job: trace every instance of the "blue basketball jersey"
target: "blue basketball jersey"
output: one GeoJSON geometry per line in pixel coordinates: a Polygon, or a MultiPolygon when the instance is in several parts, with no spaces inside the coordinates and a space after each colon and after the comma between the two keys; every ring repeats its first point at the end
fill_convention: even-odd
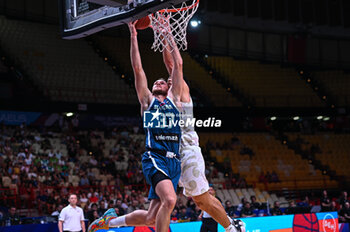
{"type": "Polygon", "coordinates": [[[146,136],[146,149],[155,149],[167,151],[172,152],[179,155],[179,150],[181,138],[181,129],[179,125],[180,116],[180,112],[172,101],[167,97],[162,103],[154,97],[147,111],[144,112],[144,122],[146,121],[148,123],[146,127],[145,123],[144,125],[146,136]]]}

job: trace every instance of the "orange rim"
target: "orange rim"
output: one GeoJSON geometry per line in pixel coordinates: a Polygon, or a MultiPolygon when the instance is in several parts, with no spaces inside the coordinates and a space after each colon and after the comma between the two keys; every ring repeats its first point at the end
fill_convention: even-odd
{"type": "Polygon", "coordinates": [[[195,3],[187,7],[180,8],[170,9],[165,9],[158,11],[160,13],[173,12],[186,11],[192,9],[198,5],[199,4],[199,0],[197,0],[195,3]]]}

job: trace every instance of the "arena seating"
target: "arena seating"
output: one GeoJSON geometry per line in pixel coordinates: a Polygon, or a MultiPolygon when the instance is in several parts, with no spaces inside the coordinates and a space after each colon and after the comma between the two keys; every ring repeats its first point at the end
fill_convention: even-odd
{"type": "Polygon", "coordinates": [[[231,162],[232,169],[234,173],[239,173],[244,176],[249,184],[253,183],[260,189],[277,190],[284,189],[310,189],[335,188],[339,185],[336,181],[330,180],[328,176],[322,175],[321,170],[315,170],[313,166],[309,164],[307,160],[303,160],[300,156],[295,154],[294,151],[289,149],[269,134],[261,133],[221,134],[210,133],[212,134],[201,134],[201,145],[204,146],[208,143],[206,142],[223,144],[226,143],[230,144],[233,137],[240,139],[238,144],[229,149],[214,149],[210,150],[210,155],[215,158],[220,163],[227,162],[231,162]],[[280,182],[270,183],[259,183],[258,178],[261,172],[268,172],[275,171],[279,178],[280,182]],[[245,147],[250,148],[254,154],[250,157],[246,154],[241,154],[241,150],[245,147]]]}
{"type": "MultiPolygon", "coordinates": [[[[288,202],[284,197],[279,197],[275,194],[270,194],[266,191],[262,191],[258,188],[252,189],[253,188],[245,189],[227,189],[221,188],[224,186],[220,185],[216,185],[217,192],[219,197],[223,200],[230,200],[233,205],[240,205],[242,197],[246,197],[248,200],[252,196],[256,196],[259,203],[263,203],[268,200],[270,202],[279,201],[285,204],[288,202]]],[[[103,133],[100,133],[101,138],[104,140],[105,144],[104,154],[106,157],[109,155],[109,151],[112,149],[115,144],[115,140],[111,139],[104,139],[103,135],[103,133]]],[[[144,135],[130,135],[134,141],[138,140],[140,141],[144,141],[144,135]]],[[[91,139],[91,144],[97,144],[97,139],[91,139]]],[[[119,166],[127,166],[127,159],[119,166]]],[[[81,157],[81,161],[88,158],[87,154],[86,157],[81,157]]],[[[226,179],[221,179],[222,183],[226,179]]],[[[128,152],[125,149],[124,152],[128,152]]]]}
{"type": "Polygon", "coordinates": [[[261,191],[260,189],[256,188],[245,188],[241,189],[217,189],[216,192],[217,196],[224,202],[228,199],[232,204],[236,206],[241,204],[241,199],[246,198],[249,202],[251,196],[255,196],[257,200],[257,202],[261,203],[272,202],[278,201],[282,203],[282,207],[285,205],[287,205],[287,201],[285,197],[278,197],[276,194],[272,193],[271,194],[266,191],[261,191]]]}
{"type": "MultiPolygon", "coordinates": [[[[188,80],[192,88],[199,88],[204,93],[210,97],[216,106],[241,106],[241,104],[219,84],[207,73],[203,67],[190,57],[190,55],[182,52],[184,68],[184,76],[186,80],[188,80]]],[[[113,57],[113,59],[125,68],[129,75],[132,75],[132,70],[131,68],[129,51],[130,44],[127,39],[103,36],[97,36],[93,38],[104,50],[108,51],[109,55],[113,57]]],[[[143,66],[146,74],[149,79],[149,85],[158,78],[167,78],[168,74],[162,60],[162,55],[158,52],[156,53],[151,50],[151,45],[146,43],[139,42],[139,47],[142,58],[143,66]]]]}
{"type": "MultiPolygon", "coordinates": [[[[4,153],[4,157],[8,158],[8,168],[1,170],[0,191],[0,199],[18,206],[22,203],[21,207],[25,209],[32,209],[37,205],[37,210],[31,210],[28,216],[36,216],[47,213],[60,203],[46,203],[46,200],[39,200],[44,192],[48,192],[50,199],[63,191],[68,192],[66,188],[72,188],[82,194],[91,195],[94,190],[100,194],[106,194],[106,188],[109,189],[107,198],[114,196],[112,189],[118,184],[137,187],[141,185],[142,189],[146,189],[144,183],[142,175],[133,175],[134,171],[140,172],[139,161],[141,156],[136,154],[142,153],[145,138],[143,134],[128,132],[122,129],[112,135],[103,131],[79,131],[73,135],[69,135],[59,132],[50,132],[43,134],[31,129],[24,129],[25,139],[17,134],[18,128],[6,127],[2,131],[0,142],[5,142],[7,149],[0,149],[0,153],[4,153]],[[82,179],[88,177],[91,186],[82,184],[82,179]],[[113,163],[112,171],[104,166],[111,162],[113,163]],[[27,166],[23,163],[25,159],[31,160],[31,164],[27,166]],[[14,169],[14,176],[5,171],[14,169]],[[26,158],[21,158],[25,148],[28,149],[25,154],[26,158]],[[21,177],[15,179],[19,171],[21,177]],[[52,181],[46,182],[51,175],[52,181]],[[30,199],[30,201],[23,202],[23,199],[30,199]],[[53,181],[59,179],[59,184],[53,181]],[[34,155],[31,159],[30,154],[34,155]]],[[[273,194],[261,189],[243,188],[234,189],[225,188],[222,184],[209,180],[215,184],[218,191],[218,196],[224,200],[229,200],[235,205],[239,205],[243,196],[250,200],[250,196],[256,196],[258,201],[262,203],[278,200],[283,203],[287,202],[284,197],[280,198],[273,194]]],[[[85,201],[82,207],[88,206],[85,201]]],[[[219,171],[219,177],[224,175],[219,171]]],[[[226,182],[225,178],[220,182],[226,182]]]]}
{"type": "Polygon", "coordinates": [[[335,171],[337,175],[342,175],[348,178],[350,177],[349,171],[350,163],[350,158],[348,154],[350,147],[349,140],[350,142],[350,134],[341,134],[325,133],[314,135],[302,135],[294,133],[288,133],[288,136],[291,141],[295,141],[299,137],[305,142],[301,145],[303,151],[310,150],[313,145],[318,147],[321,149],[315,153],[315,158],[320,161],[324,165],[329,165],[330,168],[335,171]]]}
{"type": "MultiPolygon", "coordinates": [[[[223,134],[224,135],[200,133],[201,145],[203,148],[209,140],[214,143],[220,143],[229,142],[234,137],[239,138],[240,144],[231,149],[222,150],[218,149],[210,151],[211,156],[216,158],[219,163],[230,161],[234,173],[239,173],[244,176],[249,184],[254,184],[261,189],[277,190],[282,188],[295,189],[321,188],[325,187],[329,188],[333,188],[337,187],[337,182],[330,180],[328,176],[322,175],[321,170],[316,170],[309,164],[307,160],[304,160],[273,137],[267,134],[261,133],[223,134]],[[258,178],[261,172],[268,172],[275,171],[278,175],[281,182],[264,184],[258,182],[258,178]],[[251,158],[246,154],[240,154],[243,147],[249,147],[254,153],[251,158]]],[[[348,148],[345,142],[348,138],[348,135],[336,135],[330,136],[326,134],[316,136],[302,135],[303,138],[311,144],[321,144],[322,153],[318,154],[318,158],[342,175],[347,175],[347,168],[350,165],[348,157],[340,165],[334,157],[344,157],[348,148]],[[328,154],[332,151],[332,157],[328,154]]],[[[49,153],[51,150],[56,151],[60,151],[62,155],[67,156],[67,147],[59,139],[59,134],[54,135],[49,140],[52,146],[51,149],[43,150],[39,143],[33,143],[32,148],[34,153],[49,153]]],[[[103,153],[104,157],[108,158],[110,154],[110,150],[116,145],[115,139],[105,139],[103,132],[99,132],[100,139],[92,138],[90,140],[92,147],[97,147],[100,142],[104,143],[103,153]]],[[[79,158],[80,162],[89,161],[90,157],[85,151],[79,158]]],[[[133,141],[143,141],[144,135],[130,135],[133,141]]],[[[80,180],[73,178],[69,180],[76,187],[80,180]]],[[[127,156],[125,156],[126,160],[118,166],[122,167],[127,165],[127,156]]],[[[95,169],[96,175],[100,175],[99,170],[95,169]]],[[[287,134],[292,138],[297,135],[287,134]]],[[[221,178],[218,182],[225,182],[221,178]]],[[[81,132],[80,133],[85,134],[88,132],[81,132]]],[[[123,152],[128,152],[125,148],[123,152]]]]}
{"type": "Polygon", "coordinates": [[[228,79],[233,86],[235,86],[241,90],[248,96],[252,97],[256,101],[256,106],[265,107],[322,107],[324,104],[308,85],[306,85],[304,80],[301,80],[296,71],[291,68],[282,68],[278,65],[262,64],[256,61],[241,61],[228,57],[209,56],[205,61],[216,70],[221,73],[223,77],[228,79]]]}
{"type": "MultiPolygon", "coordinates": [[[[27,216],[48,215],[55,210],[58,204],[65,204],[65,194],[72,192],[79,192],[79,197],[85,199],[82,205],[86,213],[89,212],[89,206],[93,199],[93,195],[97,193],[110,201],[116,198],[121,198],[124,204],[130,206],[131,202],[130,197],[138,200],[141,206],[147,208],[148,204],[144,200],[147,190],[143,177],[140,173],[140,155],[144,149],[144,135],[127,128],[115,128],[110,131],[100,131],[96,130],[73,132],[56,132],[48,131],[43,134],[36,130],[25,128],[3,126],[0,141],[6,145],[0,148],[1,157],[10,158],[5,162],[7,166],[1,170],[0,191],[0,199],[6,203],[19,206],[25,210],[27,216]],[[22,163],[28,161],[31,152],[34,156],[29,167],[22,163]],[[22,156],[25,147],[30,153],[26,152],[26,160],[22,156]],[[122,190],[115,186],[128,186],[122,190]],[[22,138],[20,130],[27,136],[22,138]],[[7,170],[14,170],[11,175],[7,170]],[[88,184],[84,183],[88,177],[88,184]]],[[[210,155],[216,159],[218,163],[207,162],[208,180],[213,184],[217,192],[217,196],[224,202],[228,200],[235,206],[240,206],[244,197],[249,201],[251,196],[255,196],[258,202],[264,203],[279,201],[282,207],[287,207],[287,200],[291,199],[290,190],[327,189],[338,188],[337,182],[329,180],[328,176],[322,175],[298,155],[267,133],[199,133],[201,145],[205,155],[211,144],[214,148],[209,150],[210,155]],[[220,169],[220,163],[229,163],[229,171],[233,173],[239,173],[241,177],[246,178],[249,187],[228,187],[231,180],[224,175],[224,169],[220,169]],[[279,177],[279,182],[258,182],[260,172],[275,171],[279,177]],[[250,148],[252,153],[242,154],[242,148],[250,148]]],[[[318,136],[300,136],[311,143],[323,143],[321,149],[325,152],[324,159],[332,165],[336,163],[327,157],[329,150],[333,150],[332,156],[339,157],[348,149],[348,145],[338,146],[349,139],[348,135],[322,134],[318,136]]],[[[178,199],[185,199],[184,206],[189,199],[180,194],[178,199]]],[[[344,162],[344,173],[349,162],[348,157],[344,162]]],[[[293,195],[292,200],[298,200],[298,196],[293,195]]],[[[297,134],[287,134],[292,137],[297,134]]]]}
{"type": "MultiPolygon", "coordinates": [[[[125,38],[112,37],[104,36],[94,36],[93,40],[98,43],[99,47],[108,53],[112,58],[114,60],[130,75],[133,75],[130,58],[130,41],[125,38]]],[[[167,79],[168,75],[167,71],[162,61],[162,57],[161,53],[155,53],[150,49],[151,45],[139,42],[139,48],[141,55],[142,63],[150,85],[158,78],[163,78],[167,79]]]]}
{"type": "Polygon", "coordinates": [[[82,40],[75,40],[69,41],[61,39],[58,29],[56,25],[46,25],[6,19],[5,17],[0,17],[0,44],[7,54],[9,54],[25,71],[41,89],[55,101],[90,102],[102,103],[137,104],[136,97],[133,89],[126,85],[122,79],[93,51],[86,41],[82,40]]]}
{"type": "MultiPolygon", "coordinates": [[[[0,16],[0,45],[25,71],[42,90],[55,101],[114,103],[128,103],[137,104],[136,97],[133,89],[126,85],[124,81],[92,49],[85,40],[66,41],[61,39],[56,26],[32,23],[21,21],[11,20],[0,16]]],[[[208,64],[218,71],[236,87],[241,90],[245,95],[255,100],[257,106],[274,107],[322,107],[325,103],[312,91],[292,68],[282,68],[278,65],[262,64],[256,61],[241,61],[228,57],[209,56],[206,60],[208,64]]],[[[208,95],[217,106],[242,106],[239,102],[218,83],[195,61],[187,53],[183,53],[185,77],[189,80],[193,88],[197,88],[208,95]]],[[[315,79],[323,83],[337,99],[338,104],[342,106],[349,105],[350,97],[346,87],[350,84],[348,76],[341,71],[323,71],[313,73],[315,79]]],[[[131,71],[129,56],[129,43],[128,39],[103,36],[94,36],[101,47],[110,52],[111,56],[121,64],[121,69],[126,70],[130,75],[131,71]]],[[[168,76],[163,64],[161,54],[152,52],[150,44],[139,43],[143,58],[144,67],[151,81],[156,78],[168,76]]]]}
{"type": "Polygon", "coordinates": [[[328,89],[334,98],[335,96],[337,103],[341,106],[348,106],[350,103],[350,95],[349,91],[350,81],[350,74],[347,74],[342,71],[323,71],[321,72],[315,72],[314,71],[313,76],[315,80],[320,82],[327,87],[327,91],[328,89]]]}
{"type": "MultiPolygon", "coordinates": [[[[40,88],[55,101],[91,102],[108,103],[128,103],[137,104],[134,90],[127,86],[123,80],[100,58],[84,40],[78,40],[70,41],[62,40],[55,26],[38,24],[6,19],[4,16],[0,18],[1,45],[33,79],[40,88]],[[23,43],[23,40],[30,41],[30,43],[23,43]]],[[[276,65],[261,64],[254,61],[238,61],[228,57],[221,57],[209,56],[207,62],[225,77],[230,79],[232,84],[254,99],[257,106],[276,107],[283,107],[287,106],[296,107],[318,107],[324,104],[310,88],[301,80],[293,69],[287,68],[283,69],[276,65]]],[[[193,88],[197,88],[202,92],[208,94],[215,106],[241,106],[240,102],[235,98],[222,86],[213,79],[209,73],[186,53],[183,53],[185,79],[189,81],[193,88]]],[[[132,75],[129,57],[129,39],[103,36],[95,36],[94,38],[104,50],[108,51],[109,55],[121,65],[121,69],[132,75]]],[[[143,59],[144,68],[151,82],[157,78],[168,76],[163,64],[161,54],[152,52],[150,44],[139,43],[143,59]]],[[[344,82],[338,81],[334,88],[340,85],[345,86],[344,82]]],[[[333,73],[320,75],[321,80],[323,75],[333,75],[333,73]]]]}

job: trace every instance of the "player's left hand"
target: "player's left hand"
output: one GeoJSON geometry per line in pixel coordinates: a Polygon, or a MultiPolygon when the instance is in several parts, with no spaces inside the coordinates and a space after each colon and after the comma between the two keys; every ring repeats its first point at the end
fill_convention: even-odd
{"type": "Polygon", "coordinates": [[[139,20],[137,20],[133,22],[129,22],[128,25],[130,33],[131,36],[134,37],[132,36],[137,36],[137,31],[135,26],[138,21],[139,20]]]}

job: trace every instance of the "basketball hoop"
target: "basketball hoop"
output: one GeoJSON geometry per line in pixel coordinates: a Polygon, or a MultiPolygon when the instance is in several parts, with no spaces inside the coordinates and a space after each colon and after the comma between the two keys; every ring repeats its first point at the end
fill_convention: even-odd
{"type": "Polygon", "coordinates": [[[169,8],[158,11],[150,15],[151,20],[151,24],[154,32],[154,42],[152,48],[155,52],[158,51],[163,52],[165,48],[170,52],[172,52],[174,48],[174,43],[171,42],[170,36],[172,36],[179,49],[184,51],[187,50],[187,37],[186,39],[188,23],[193,16],[197,10],[199,5],[199,0],[191,0],[182,3],[180,7],[176,8],[174,7],[169,8]]]}

